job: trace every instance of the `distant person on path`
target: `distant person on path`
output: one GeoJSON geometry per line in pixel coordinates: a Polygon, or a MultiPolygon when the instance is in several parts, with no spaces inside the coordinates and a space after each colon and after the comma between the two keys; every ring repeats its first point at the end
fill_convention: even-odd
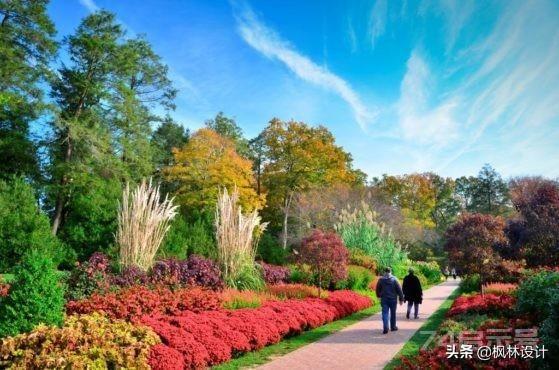
{"type": "Polygon", "coordinates": [[[422,289],[421,284],[417,276],[414,275],[414,271],[410,267],[409,274],[403,279],[403,283],[402,287],[404,296],[404,300],[408,303],[407,307],[407,311],[406,318],[409,319],[412,306],[414,307],[414,319],[418,319],[418,314],[419,306],[422,302],[422,289]]]}
{"type": "Polygon", "coordinates": [[[450,274],[450,272],[448,266],[446,266],[444,272],[443,270],[443,274],[445,277],[445,281],[449,279],[448,278],[450,274]]]}
{"type": "Polygon", "coordinates": [[[456,269],[453,267],[451,271],[452,277],[453,275],[453,277],[455,281],[457,276],[456,272],[456,269]]]}
{"type": "Polygon", "coordinates": [[[395,277],[391,273],[391,269],[387,267],[384,271],[384,275],[380,278],[376,286],[376,295],[381,299],[383,330],[383,334],[388,333],[389,325],[389,313],[390,315],[390,330],[394,331],[398,330],[396,323],[396,314],[397,302],[399,298],[400,305],[403,304],[404,297],[401,286],[395,277]]]}

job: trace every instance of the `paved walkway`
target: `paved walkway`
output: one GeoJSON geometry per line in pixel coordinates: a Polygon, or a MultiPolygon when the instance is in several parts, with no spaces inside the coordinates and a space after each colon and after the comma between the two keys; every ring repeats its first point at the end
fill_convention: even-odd
{"type": "Polygon", "coordinates": [[[458,286],[459,280],[450,280],[433,287],[424,292],[423,303],[420,307],[420,318],[416,320],[406,320],[405,315],[406,304],[398,306],[397,321],[398,331],[383,335],[380,312],[340,331],[269,362],[258,369],[267,370],[300,370],[375,369],[382,369],[399,351],[403,346],[423,324],[428,317],[437,310],[444,301],[458,286]]]}

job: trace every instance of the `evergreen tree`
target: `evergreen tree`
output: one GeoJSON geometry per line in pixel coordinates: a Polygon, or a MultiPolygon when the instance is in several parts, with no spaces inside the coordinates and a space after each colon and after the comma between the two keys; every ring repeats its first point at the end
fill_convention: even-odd
{"type": "Polygon", "coordinates": [[[234,118],[230,118],[225,116],[223,112],[219,112],[214,119],[207,120],[205,123],[206,127],[211,129],[216,132],[222,136],[227,138],[231,140],[235,143],[237,153],[245,157],[250,156],[249,143],[243,136],[243,133],[241,128],[236,122],[234,118]]]}
{"type": "Polygon", "coordinates": [[[46,11],[48,0],[0,0],[0,159],[0,177],[7,178],[14,174],[23,175],[30,178],[37,178],[39,174],[36,143],[30,138],[30,123],[38,118],[45,109],[42,91],[39,85],[49,77],[48,64],[56,53],[57,46],[54,40],[55,28],[46,11]]]}

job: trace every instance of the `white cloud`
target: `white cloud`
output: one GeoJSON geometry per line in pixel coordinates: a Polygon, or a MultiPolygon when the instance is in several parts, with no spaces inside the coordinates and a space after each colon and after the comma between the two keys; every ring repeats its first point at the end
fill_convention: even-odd
{"type": "Polygon", "coordinates": [[[289,43],[285,41],[273,30],[269,28],[258,20],[253,12],[250,9],[246,8],[237,14],[238,29],[241,36],[247,44],[268,58],[279,60],[301,79],[326,89],[335,93],[343,99],[352,109],[355,119],[362,129],[366,130],[367,125],[373,120],[376,115],[376,111],[373,111],[364,104],[359,96],[344,79],[329,71],[327,68],[319,66],[310,59],[296,51],[289,43]]]}
{"type": "Polygon", "coordinates": [[[454,117],[457,101],[452,99],[448,100],[433,108],[429,106],[431,95],[429,82],[433,79],[428,66],[415,50],[407,62],[407,70],[401,84],[400,93],[400,98],[396,106],[400,126],[404,139],[425,145],[444,146],[456,138],[458,125],[454,117]]]}
{"type": "Polygon", "coordinates": [[[374,48],[377,39],[385,33],[386,26],[388,14],[388,8],[386,0],[376,0],[376,1],[371,11],[369,19],[369,26],[368,30],[371,43],[372,47],[374,48]]]}
{"type": "Polygon", "coordinates": [[[94,12],[98,11],[100,9],[98,5],[93,1],[95,0],[79,0],[79,1],[84,7],[88,9],[88,11],[93,13],[94,12]]]}

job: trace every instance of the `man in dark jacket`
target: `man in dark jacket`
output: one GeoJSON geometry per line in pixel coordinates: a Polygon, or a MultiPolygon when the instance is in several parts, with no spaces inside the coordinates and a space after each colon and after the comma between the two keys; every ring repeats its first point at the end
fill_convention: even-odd
{"type": "Polygon", "coordinates": [[[410,267],[409,274],[403,279],[403,292],[405,300],[408,304],[406,318],[409,319],[412,306],[414,306],[414,318],[417,319],[419,306],[422,302],[422,289],[421,284],[417,276],[414,275],[414,271],[410,267]]]}
{"type": "Polygon", "coordinates": [[[379,280],[376,286],[376,295],[381,299],[383,330],[383,334],[388,333],[389,323],[389,312],[390,314],[390,328],[392,332],[398,330],[396,323],[396,315],[397,299],[399,299],[400,306],[403,302],[404,298],[402,289],[396,278],[391,273],[391,268],[386,268],[383,275],[379,280]]]}

